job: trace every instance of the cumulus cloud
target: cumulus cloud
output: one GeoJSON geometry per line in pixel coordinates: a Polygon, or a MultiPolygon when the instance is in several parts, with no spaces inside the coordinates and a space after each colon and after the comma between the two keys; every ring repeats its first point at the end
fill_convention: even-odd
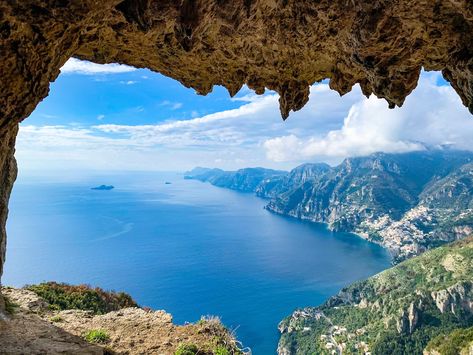
{"type": "Polygon", "coordinates": [[[70,58],[63,66],[60,70],[62,74],[81,74],[85,75],[108,74],[113,74],[130,72],[136,70],[136,68],[130,66],[113,63],[114,64],[98,64],[87,61],[83,61],[75,58],[70,58]]]}
{"type": "Polygon", "coordinates": [[[280,162],[284,161],[305,160],[332,160],[336,158],[340,159],[349,156],[361,156],[380,151],[387,152],[405,152],[446,145],[452,146],[459,149],[473,149],[472,143],[473,137],[473,120],[467,109],[463,107],[458,97],[450,86],[436,86],[438,74],[424,74],[419,83],[418,87],[408,99],[402,108],[393,110],[388,109],[385,102],[373,96],[368,99],[362,99],[351,107],[344,120],[341,128],[332,130],[321,136],[299,136],[292,134],[268,139],[263,143],[268,159],[280,162]]]}

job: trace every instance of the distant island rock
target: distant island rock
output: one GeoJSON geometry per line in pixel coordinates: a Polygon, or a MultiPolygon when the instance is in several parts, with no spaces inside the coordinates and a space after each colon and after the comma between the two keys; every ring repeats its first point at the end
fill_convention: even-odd
{"type": "Polygon", "coordinates": [[[165,183],[166,185],[173,184],[171,182],[167,181],[165,183]]]}
{"type": "Polygon", "coordinates": [[[99,186],[93,187],[90,189],[95,190],[102,190],[106,191],[114,189],[114,186],[112,185],[101,185],[99,186]]]}

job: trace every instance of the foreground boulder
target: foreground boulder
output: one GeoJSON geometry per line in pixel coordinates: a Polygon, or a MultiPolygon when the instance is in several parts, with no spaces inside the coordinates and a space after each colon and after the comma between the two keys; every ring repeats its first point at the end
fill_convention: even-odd
{"type": "MultiPolygon", "coordinates": [[[[30,286],[28,290],[4,287],[2,291],[7,301],[7,312],[1,314],[0,325],[0,353],[42,354],[49,353],[88,354],[192,354],[197,353],[205,355],[220,354],[244,354],[239,348],[239,344],[230,331],[225,328],[217,317],[202,318],[198,323],[179,326],[173,324],[171,315],[161,310],[155,311],[148,309],[126,306],[130,298],[123,304],[124,308],[105,313],[95,308],[98,303],[87,303],[93,307],[89,310],[77,309],[66,309],[59,303],[50,303],[31,290],[36,288],[30,286]]],[[[75,297],[83,300],[85,286],[71,286],[62,284],[50,283],[49,294],[57,295],[58,285],[67,288],[71,300],[75,297]],[[81,294],[76,294],[79,289],[81,294]]],[[[35,286],[44,292],[47,284],[35,286]]],[[[111,307],[116,308],[116,297],[112,302],[111,307]]],[[[96,289],[90,288],[93,295],[96,289]]],[[[94,299],[94,295],[87,299],[94,299]]]]}

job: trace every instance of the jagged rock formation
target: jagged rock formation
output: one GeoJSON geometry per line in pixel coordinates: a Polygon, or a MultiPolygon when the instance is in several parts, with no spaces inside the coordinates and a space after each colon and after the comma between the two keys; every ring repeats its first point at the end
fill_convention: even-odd
{"type": "Polygon", "coordinates": [[[309,85],[326,78],[330,78],[330,87],[342,94],[349,92],[354,84],[359,83],[365,95],[374,94],[387,100],[390,107],[399,106],[415,87],[422,66],[427,70],[440,70],[460,96],[464,104],[473,111],[473,6],[470,0],[423,1],[419,0],[381,0],[373,1],[351,0],[236,0],[105,0],[101,1],[37,0],[12,1],[2,0],[0,4],[0,77],[2,81],[0,96],[0,229],[0,265],[4,262],[5,240],[4,221],[6,217],[8,196],[14,179],[13,145],[18,123],[29,115],[40,101],[47,96],[50,82],[55,80],[62,65],[72,56],[100,63],[119,62],[160,72],[203,94],[210,92],[213,85],[223,85],[233,96],[244,83],[261,95],[267,87],[280,93],[281,114],[285,119],[291,110],[300,110],[308,100],[309,85]]]}
{"type": "Polygon", "coordinates": [[[196,1],[116,0],[71,2],[66,0],[28,0],[19,2],[1,1],[0,6],[2,77],[6,85],[0,103],[2,119],[21,119],[31,111],[39,100],[47,95],[49,83],[57,77],[60,67],[69,57],[74,56],[100,63],[118,62],[140,67],[147,67],[174,78],[204,94],[211,91],[213,85],[223,85],[234,95],[245,82],[259,94],[267,87],[280,93],[281,114],[286,118],[290,110],[301,109],[308,100],[309,85],[330,77],[330,86],[341,94],[348,92],[355,83],[360,83],[364,93],[386,98],[391,106],[400,105],[416,85],[421,66],[431,70],[441,70],[462,98],[466,106],[471,107],[473,100],[472,73],[473,6],[469,0],[455,0],[428,2],[416,0],[388,1],[381,0],[369,2],[356,0],[290,1],[284,0],[196,1]]]}

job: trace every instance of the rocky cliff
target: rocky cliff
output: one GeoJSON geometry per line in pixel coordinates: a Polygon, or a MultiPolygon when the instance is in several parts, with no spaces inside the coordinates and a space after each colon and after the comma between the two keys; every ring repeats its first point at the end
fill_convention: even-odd
{"type": "Polygon", "coordinates": [[[273,197],[266,208],[274,212],[312,221],[328,223],[330,228],[334,230],[352,232],[386,247],[391,251],[396,262],[417,254],[440,243],[461,238],[473,233],[473,163],[473,153],[446,150],[408,153],[404,154],[374,154],[367,157],[346,159],[343,163],[323,174],[316,175],[314,179],[294,187],[273,197]]]}
{"type": "Polygon", "coordinates": [[[446,242],[462,238],[473,233],[473,157],[473,153],[448,150],[435,150],[401,154],[388,154],[378,153],[366,157],[348,158],[339,165],[332,168],[325,164],[304,164],[287,173],[268,171],[265,175],[257,174],[251,170],[243,169],[233,173],[210,169],[196,172],[192,177],[222,187],[241,190],[239,182],[253,180],[252,189],[258,196],[269,199],[266,209],[276,213],[316,222],[327,223],[331,230],[353,232],[364,238],[380,244],[390,250],[396,263],[446,242]]]}
{"type": "Polygon", "coordinates": [[[473,236],[461,241],[426,252],[422,255],[406,261],[367,280],[356,283],[346,288],[319,307],[300,309],[280,323],[281,338],[278,350],[279,354],[330,354],[332,350],[346,354],[357,354],[361,352],[370,352],[374,354],[421,354],[428,343],[438,335],[444,335],[457,328],[465,328],[473,326],[473,236]]]}

